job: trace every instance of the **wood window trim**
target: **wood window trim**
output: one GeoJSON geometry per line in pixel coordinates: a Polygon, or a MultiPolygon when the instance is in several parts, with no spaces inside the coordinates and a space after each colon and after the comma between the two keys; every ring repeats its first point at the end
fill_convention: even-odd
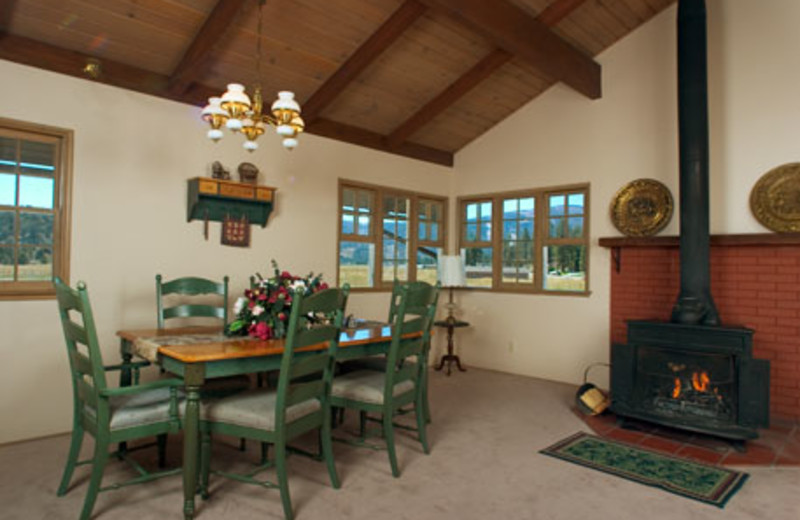
{"type": "MultiPolygon", "coordinates": [[[[59,143],[56,147],[58,169],[55,178],[55,195],[53,213],[54,217],[53,242],[53,275],[60,278],[69,285],[70,261],[72,181],[74,132],[72,130],[0,117],[0,130],[4,136],[36,140],[45,137],[59,143]]],[[[0,282],[0,301],[19,300],[43,300],[55,298],[55,290],[52,282],[13,282],[0,282]]]]}
{"type": "Polygon", "coordinates": [[[383,196],[390,195],[408,197],[410,201],[410,213],[408,223],[408,280],[416,280],[417,252],[420,247],[440,247],[443,255],[447,252],[448,228],[448,196],[427,193],[339,178],[338,183],[336,275],[337,285],[341,285],[340,276],[340,246],[342,241],[370,243],[375,245],[375,251],[373,281],[373,287],[352,287],[350,292],[384,292],[391,291],[393,283],[382,281],[383,261],[383,240],[382,236],[383,196]],[[357,241],[355,235],[343,234],[342,227],[343,192],[345,188],[369,190],[375,194],[374,218],[369,236],[362,236],[357,241]],[[439,235],[439,241],[418,241],[419,216],[418,211],[420,199],[441,203],[442,207],[439,235]]]}
{"type": "Polygon", "coordinates": [[[457,252],[466,247],[492,247],[492,286],[488,288],[480,287],[466,287],[462,290],[520,294],[528,294],[579,297],[591,296],[589,251],[590,241],[590,182],[565,185],[458,196],[456,202],[459,232],[457,238],[457,252]],[[518,199],[535,197],[534,222],[535,237],[533,241],[534,275],[534,283],[530,285],[502,283],[502,203],[504,199],[518,199]],[[584,245],[586,253],[586,288],[582,291],[548,290],[544,288],[541,266],[543,259],[542,253],[547,245],[584,245]],[[584,236],[579,238],[548,239],[549,208],[549,195],[572,193],[584,193],[584,236]],[[466,205],[472,203],[492,201],[492,233],[490,242],[465,242],[464,233],[466,226],[466,205]]]}

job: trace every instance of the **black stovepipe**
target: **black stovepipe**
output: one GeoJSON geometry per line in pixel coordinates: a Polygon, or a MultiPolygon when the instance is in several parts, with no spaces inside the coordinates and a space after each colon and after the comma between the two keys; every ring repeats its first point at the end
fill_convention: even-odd
{"type": "Polygon", "coordinates": [[[710,291],[709,200],[709,158],[707,77],[706,8],[704,0],[678,0],[678,83],[680,178],[680,293],[672,311],[671,322],[686,324],[719,325],[720,319],[710,291]]]}

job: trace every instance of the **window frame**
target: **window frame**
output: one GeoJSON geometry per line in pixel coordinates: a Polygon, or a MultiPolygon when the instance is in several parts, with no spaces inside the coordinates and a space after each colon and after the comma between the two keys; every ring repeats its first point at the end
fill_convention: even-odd
{"type": "Polygon", "coordinates": [[[566,296],[591,296],[590,281],[590,182],[560,186],[535,188],[461,196],[457,197],[458,223],[457,250],[459,254],[467,247],[492,247],[492,262],[491,287],[468,286],[464,289],[479,291],[566,296]],[[502,282],[503,256],[503,202],[508,199],[521,199],[534,197],[534,236],[532,242],[532,251],[534,278],[531,284],[502,282]],[[585,249],[585,289],[578,291],[545,289],[543,264],[545,247],[552,245],[583,245],[585,249]],[[567,196],[579,193],[584,195],[583,215],[583,237],[549,238],[549,199],[551,195],[562,195],[567,196]],[[467,204],[492,201],[491,232],[491,240],[487,242],[466,242],[465,237],[467,204]]]}
{"type": "MultiPolygon", "coordinates": [[[[53,263],[52,274],[61,278],[65,283],[69,284],[71,228],[71,206],[74,132],[71,130],[4,118],[0,118],[0,136],[37,142],[46,142],[55,144],[55,160],[56,170],[53,176],[54,181],[53,220],[53,236],[52,253],[53,263]]],[[[52,281],[20,281],[0,281],[0,301],[55,299],[55,290],[52,281]]],[[[34,208],[22,208],[16,204],[17,200],[13,206],[0,205],[1,211],[14,211],[17,215],[22,211],[37,213],[52,213],[34,208]]],[[[18,245],[18,230],[15,230],[15,249],[18,245]]],[[[19,171],[17,171],[17,186],[19,186],[19,171]]]]}
{"type": "Polygon", "coordinates": [[[383,224],[384,196],[408,197],[410,203],[408,225],[408,241],[406,246],[408,254],[407,273],[407,281],[415,281],[417,274],[417,256],[420,248],[441,248],[441,255],[446,254],[448,238],[448,196],[406,190],[389,186],[378,185],[338,178],[338,188],[336,267],[336,283],[341,286],[340,273],[341,242],[359,242],[372,244],[375,248],[373,282],[373,287],[351,287],[351,292],[380,292],[391,291],[394,281],[383,281],[383,224]],[[345,189],[364,190],[373,192],[374,204],[370,233],[367,235],[343,234],[343,205],[345,189]],[[419,240],[419,219],[420,200],[441,203],[441,216],[438,240],[434,241],[426,237],[426,240],[419,240]]]}

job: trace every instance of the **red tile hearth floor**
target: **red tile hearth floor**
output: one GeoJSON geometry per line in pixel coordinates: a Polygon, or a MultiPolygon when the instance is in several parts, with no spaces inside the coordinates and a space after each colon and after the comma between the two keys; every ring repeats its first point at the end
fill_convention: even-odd
{"type": "Polygon", "coordinates": [[[778,422],[766,430],[760,430],[758,439],[746,443],[744,452],[739,452],[727,441],[715,437],[672,429],[637,421],[626,421],[623,428],[614,414],[608,413],[597,416],[588,416],[575,409],[575,411],[597,435],[711,464],[738,466],[800,466],[800,425],[786,422],[778,422]]]}

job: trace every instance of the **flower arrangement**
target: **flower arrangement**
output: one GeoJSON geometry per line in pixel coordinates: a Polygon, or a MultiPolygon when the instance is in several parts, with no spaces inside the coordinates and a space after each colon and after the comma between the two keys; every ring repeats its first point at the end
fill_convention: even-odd
{"type": "Polygon", "coordinates": [[[250,289],[245,290],[243,297],[239,297],[235,303],[233,310],[236,317],[226,328],[225,333],[230,336],[240,336],[249,335],[264,340],[272,338],[281,338],[285,336],[294,295],[298,294],[309,295],[328,288],[328,284],[322,281],[322,276],[311,273],[304,277],[296,276],[286,271],[281,271],[275,260],[271,261],[275,275],[269,278],[264,278],[256,272],[257,280],[250,289]]]}

